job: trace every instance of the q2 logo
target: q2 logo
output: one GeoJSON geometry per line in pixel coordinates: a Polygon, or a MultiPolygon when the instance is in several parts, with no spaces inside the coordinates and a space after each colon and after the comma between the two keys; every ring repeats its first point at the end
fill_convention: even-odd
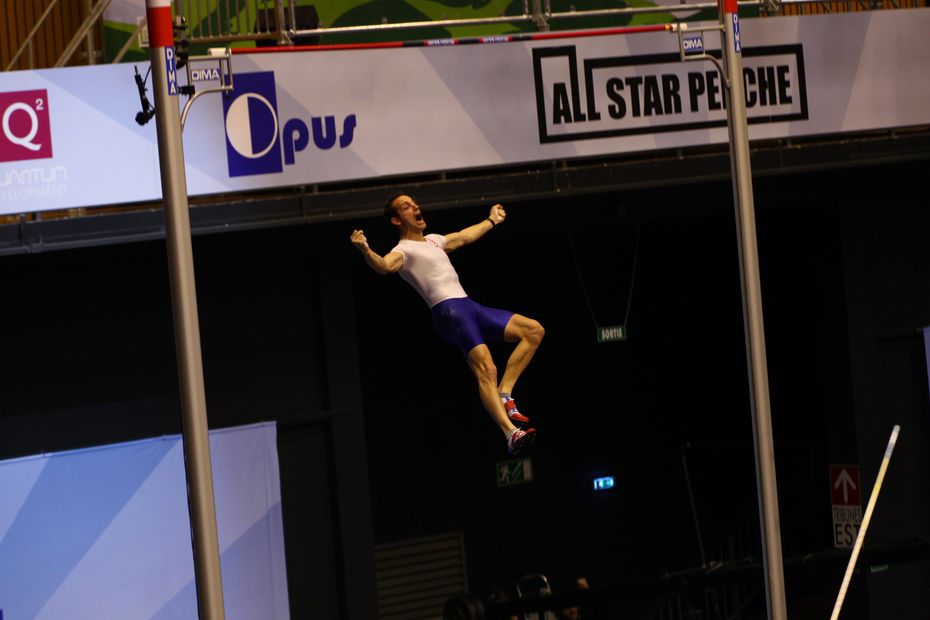
{"type": "Polygon", "coordinates": [[[51,131],[47,90],[36,90],[0,93],[0,162],[49,158],[53,156],[52,150],[51,131]]]}

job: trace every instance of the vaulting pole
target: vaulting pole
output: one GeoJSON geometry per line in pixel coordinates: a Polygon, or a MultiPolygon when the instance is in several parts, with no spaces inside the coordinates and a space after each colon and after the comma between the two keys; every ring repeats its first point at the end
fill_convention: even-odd
{"type": "Polygon", "coordinates": [[[149,31],[151,64],[162,188],[166,218],[166,232],[183,427],[183,438],[199,617],[204,620],[221,620],[225,619],[205,397],[188,202],[178,99],[179,94],[170,0],[146,0],[146,14],[149,31]]]}
{"type": "Polygon", "coordinates": [[[727,110],[741,275],[750,393],[752,409],[758,494],[763,554],[763,562],[769,620],[786,620],[785,592],[769,392],[754,206],[737,0],[719,0],[719,12],[723,36],[723,58],[729,85],[727,110]]]}
{"type": "Polygon", "coordinates": [[[883,459],[870,496],[864,516],[862,520],[839,592],[831,616],[831,620],[838,620],[852,576],[877,500],[900,430],[900,425],[894,425],[883,459]]]}

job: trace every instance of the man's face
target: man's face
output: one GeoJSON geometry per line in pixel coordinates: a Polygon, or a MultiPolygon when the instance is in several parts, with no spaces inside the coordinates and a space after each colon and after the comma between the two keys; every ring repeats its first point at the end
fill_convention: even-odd
{"type": "Polygon", "coordinates": [[[420,208],[411,196],[401,195],[394,200],[394,205],[396,212],[396,216],[392,218],[392,222],[404,228],[408,228],[414,230],[424,230],[426,225],[420,208]]]}

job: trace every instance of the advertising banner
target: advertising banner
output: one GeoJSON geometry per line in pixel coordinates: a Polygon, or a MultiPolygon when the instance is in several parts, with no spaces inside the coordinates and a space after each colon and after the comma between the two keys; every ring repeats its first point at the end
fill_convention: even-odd
{"type": "MultiPolygon", "coordinates": [[[[238,54],[232,58],[233,93],[204,95],[190,109],[183,136],[189,194],[202,195],[400,175],[727,143],[724,85],[713,62],[680,62],[677,34],[657,32],[467,45],[435,45],[403,48],[238,54]]],[[[844,133],[930,124],[930,36],[930,8],[812,16],[746,19],[740,25],[750,140],[844,133]]],[[[155,122],[140,126],[134,120],[141,107],[134,80],[136,66],[144,76],[148,63],[0,73],[0,214],[159,200],[160,191],[155,122]]],[[[197,90],[218,86],[217,64],[198,63],[192,76],[197,90]]],[[[706,32],[700,45],[712,55],[721,47],[718,32],[706,32]]]]}
{"type": "MultiPolygon", "coordinates": [[[[43,455],[0,462],[0,616],[6,619],[186,619],[198,617],[182,440],[178,435],[160,438],[43,455]]],[[[289,618],[275,425],[263,424],[210,432],[226,618],[283,620],[289,618]]]]}

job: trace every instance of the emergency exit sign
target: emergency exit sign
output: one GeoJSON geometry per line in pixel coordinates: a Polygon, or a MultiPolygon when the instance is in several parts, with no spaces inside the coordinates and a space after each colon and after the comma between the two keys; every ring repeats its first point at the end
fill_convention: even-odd
{"type": "Polygon", "coordinates": [[[617,325],[619,326],[598,327],[597,332],[597,343],[603,343],[621,341],[626,340],[627,332],[625,325],[617,325]]]}
{"type": "Polygon", "coordinates": [[[497,463],[497,487],[503,487],[529,482],[533,480],[532,462],[530,458],[519,459],[506,461],[497,463]]]}

